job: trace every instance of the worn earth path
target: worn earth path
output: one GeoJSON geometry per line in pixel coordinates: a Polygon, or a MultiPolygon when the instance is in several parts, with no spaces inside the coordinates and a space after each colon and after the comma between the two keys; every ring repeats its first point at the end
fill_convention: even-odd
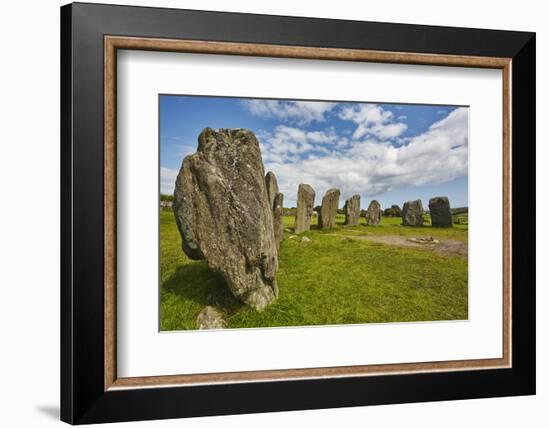
{"type": "Polygon", "coordinates": [[[404,247],[419,248],[427,250],[432,250],[441,255],[448,256],[452,256],[467,257],[468,253],[468,247],[467,243],[448,239],[438,239],[438,243],[432,242],[415,242],[414,240],[420,240],[425,237],[416,236],[381,235],[354,236],[339,234],[329,234],[332,236],[336,236],[348,239],[367,240],[376,243],[404,247]]]}

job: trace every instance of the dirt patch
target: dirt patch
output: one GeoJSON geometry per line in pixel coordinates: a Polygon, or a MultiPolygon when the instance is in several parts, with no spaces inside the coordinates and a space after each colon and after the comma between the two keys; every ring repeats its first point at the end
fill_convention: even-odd
{"type": "Polygon", "coordinates": [[[467,243],[451,240],[442,241],[440,245],[435,247],[435,251],[441,254],[446,255],[458,256],[462,257],[467,258],[468,254],[468,247],[467,243]]]}
{"type": "Polygon", "coordinates": [[[466,258],[468,254],[468,247],[467,243],[448,239],[436,239],[433,241],[426,240],[426,237],[425,237],[390,235],[371,235],[367,236],[346,236],[352,239],[365,239],[372,242],[389,245],[404,247],[419,248],[433,251],[441,255],[448,256],[457,256],[466,258]]]}

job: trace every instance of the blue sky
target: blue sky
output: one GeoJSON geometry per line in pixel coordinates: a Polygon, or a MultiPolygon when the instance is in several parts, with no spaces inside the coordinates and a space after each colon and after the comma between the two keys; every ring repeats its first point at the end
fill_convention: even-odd
{"type": "Polygon", "coordinates": [[[420,198],[427,209],[429,197],[448,196],[453,207],[468,206],[468,107],[395,104],[332,102],[254,99],[171,95],[160,95],[160,139],[161,193],[172,193],[176,176],[184,157],[196,151],[197,138],[203,128],[246,128],[254,131],[259,140],[266,172],[270,170],[276,174],[287,207],[294,206],[298,184],[307,182],[316,190],[316,204],[320,204],[324,192],[333,186],[341,190],[340,206],[352,194],[361,194],[361,208],[366,208],[372,199],[376,199],[385,207],[395,204],[401,206],[406,201],[420,198]]]}

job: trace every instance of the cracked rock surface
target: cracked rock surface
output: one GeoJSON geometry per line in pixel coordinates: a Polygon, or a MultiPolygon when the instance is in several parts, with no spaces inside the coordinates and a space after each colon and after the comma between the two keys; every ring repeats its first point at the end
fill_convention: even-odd
{"type": "Polygon", "coordinates": [[[177,225],[182,239],[182,248],[186,255],[194,260],[205,259],[211,268],[222,275],[233,295],[249,306],[261,311],[278,296],[276,273],[278,269],[277,250],[273,227],[273,215],[265,183],[264,168],[258,141],[253,132],[243,129],[222,129],[215,131],[206,127],[200,134],[196,153],[185,157],[176,180],[173,207],[177,225]]]}

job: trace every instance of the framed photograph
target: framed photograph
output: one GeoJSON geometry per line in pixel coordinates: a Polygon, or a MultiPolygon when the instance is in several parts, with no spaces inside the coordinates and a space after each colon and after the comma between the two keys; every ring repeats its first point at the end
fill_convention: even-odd
{"type": "Polygon", "coordinates": [[[61,370],[61,420],[75,424],[535,394],[535,37],[533,33],[75,3],[61,7],[61,189],[62,195],[61,370]]]}

